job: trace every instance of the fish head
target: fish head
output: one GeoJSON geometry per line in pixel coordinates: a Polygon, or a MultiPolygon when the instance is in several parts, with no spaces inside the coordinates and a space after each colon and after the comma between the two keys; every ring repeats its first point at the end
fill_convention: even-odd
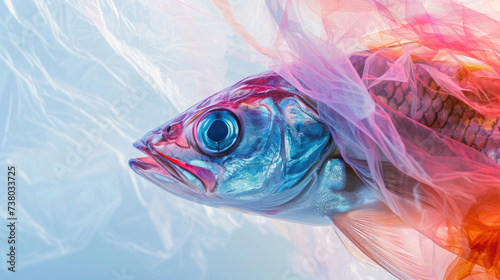
{"type": "Polygon", "coordinates": [[[272,216],[297,207],[307,201],[308,189],[317,182],[326,160],[335,149],[328,127],[319,120],[312,101],[303,99],[290,84],[274,73],[267,73],[250,77],[202,101],[170,121],[151,131],[133,145],[148,156],[130,160],[129,164],[135,172],[176,196],[210,206],[230,208],[262,215],[272,216]]]}

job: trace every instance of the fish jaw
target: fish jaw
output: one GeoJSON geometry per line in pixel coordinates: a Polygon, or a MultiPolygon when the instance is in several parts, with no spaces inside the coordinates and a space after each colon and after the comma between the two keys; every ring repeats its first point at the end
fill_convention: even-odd
{"type": "Polygon", "coordinates": [[[210,170],[186,163],[172,156],[168,156],[160,152],[146,140],[146,144],[141,140],[134,142],[134,147],[147,155],[149,157],[135,158],[130,160],[129,165],[138,175],[153,182],[168,191],[180,196],[185,197],[184,195],[179,195],[179,192],[186,195],[199,198],[203,196],[212,194],[215,188],[216,182],[215,176],[210,170]],[[189,179],[186,174],[192,175],[189,179]]]}

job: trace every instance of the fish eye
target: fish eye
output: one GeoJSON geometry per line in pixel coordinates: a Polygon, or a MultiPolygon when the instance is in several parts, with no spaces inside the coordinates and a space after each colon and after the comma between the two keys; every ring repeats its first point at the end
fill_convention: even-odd
{"type": "Polygon", "coordinates": [[[205,152],[209,154],[218,154],[227,151],[236,145],[240,131],[239,123],[234,115],[230,111],[222,110],[217,111],[213,111],[204,116],[204,117],[199,123],[197,127],[197,134],[200,148],[205,152]]]}

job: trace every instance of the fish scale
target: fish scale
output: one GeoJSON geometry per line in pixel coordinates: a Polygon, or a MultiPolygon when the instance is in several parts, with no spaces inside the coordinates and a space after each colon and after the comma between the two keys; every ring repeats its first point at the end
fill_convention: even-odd
{"type": "MultiPolygon", "coordinates": [[[[500,165],[500,122],[498,118],[487,118],[462,101],[446,92],[430,75],[422,66],[424,62],[413,62],[413,69],[416,80],[412,91],[412,82],[384,81],[369,87],[370,92],[391,109],[420,123],[442,134],[466,145],[486,155],[500,165]],[[413,108],[415,100],[419,103],[413,108]],[[413,93],[417,95],[414,99],[413,93]]],[[[351,61],[356,70],[361,77],[379,77],[386,72],[389,64],[394,62],[388,58],[380,57],[370,58],[370,67],[364,67],[369,56],[363,55],[356,55],[351,57],[351,61]]],[[[432,65],[443,71],[450,71],[448,66],[432,65]]]]}

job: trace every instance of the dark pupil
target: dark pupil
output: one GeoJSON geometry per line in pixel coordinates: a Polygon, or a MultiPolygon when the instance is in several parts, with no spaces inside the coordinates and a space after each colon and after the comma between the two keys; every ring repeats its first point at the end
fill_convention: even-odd
{"type": "Polygon", "coordinates": [[[223,140],[227,137],[228,133],[228,128],[226,123],[220,120],[216,120],[214,121],[213,121],[208,129],[207,134],[208,138],[215,142],[219,142],[223,140]]]}

